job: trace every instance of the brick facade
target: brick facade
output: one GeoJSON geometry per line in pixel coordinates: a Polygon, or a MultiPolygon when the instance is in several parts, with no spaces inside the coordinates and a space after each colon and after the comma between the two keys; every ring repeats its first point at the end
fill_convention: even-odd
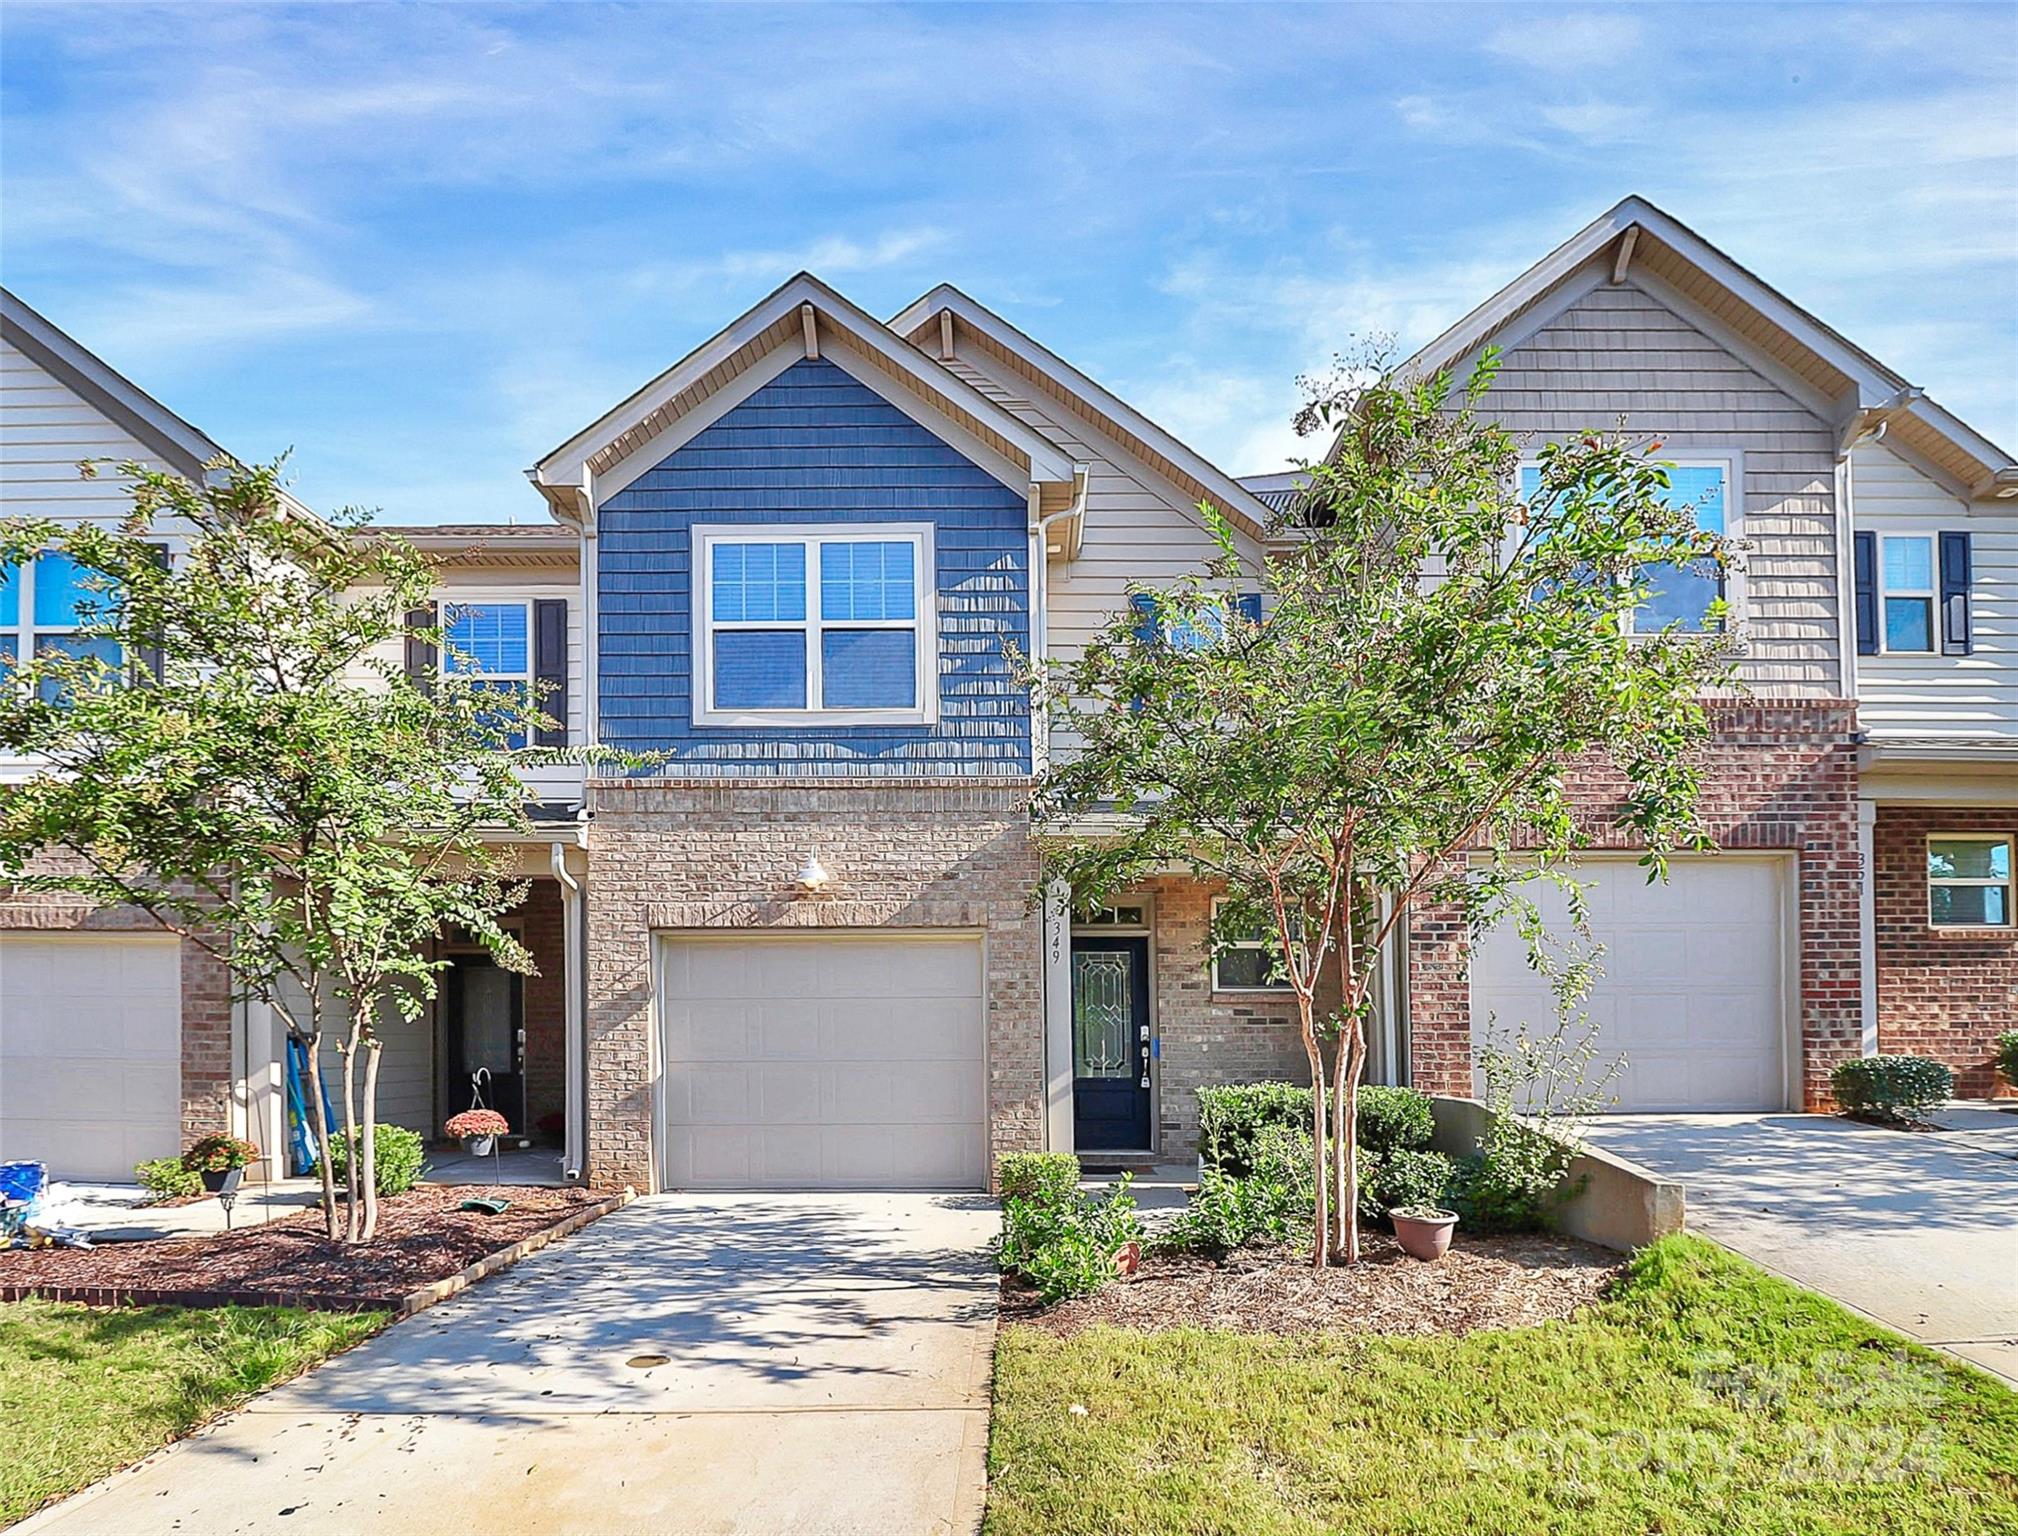
{"type": "MultiPolygon", "coordinates": [[[[1861,1050],[1860,901],[1854,704],[1839,701],[1781,702],[1732,700],[1712,704],[1714,734],[1702,751],[1700,815],[1717,846],[1734,850],[1792,852],[1798,864],[1801,1091],[1807,1108],[1827,1105],[1829,1069],[1861,1050]]],[[[1471,1088],[1470,994],[1464,926],[1452,909],[1425,909],[1410,924],[1408,961],[1412,1082],[1430,1092],[1470,1094],[1471,1088]]],[[[1572,778],[1580,819],[1604,849],[1630,849],[1631,843],[1608,825],[1619,803],[1621,779],[1608,763],[1592,762],[1573,767],[1572,778]]]]}
{"type": "Polygon", "coordinates": [[[1875,925],[1880,1050],[1885,1053],[1923,1055],[1943,1061],[1955,1070],[1957,1096],[1983,1098],[2004,1089],[1993,1065],[1994,1037],[2018,1026],[2018,928],[1993,931],[1936,928],[1930,923],[1926,841],[1931,833],[1958,832],[2018,837],[2018,809],[1936,808],[1879,805],[1873,830],[1875,925]]]}
{"type": "Polygon", "coordinates": [[[1040,913],[1033,899],[1039,873],[1027,815],[1028,781],[632,781],[593,785],[588,916],[589,1179],[598,1186],[659,1186],[652,1134],[653,931],[676,929],[962,928],[985,935],[990,1166],[1004,1152],[1042,1147],[1044,1095],[1040,913]],[[794,876],[811,850],[834,876],[828,891],[813,897],[798,893],[794,876]]]}
{"type": "MultiPolygon", "coordinates": [[[[180,944],[181,1022],[180,1120],[184,1145],[202,1136],[229,1131],[232,1082],[232,1010],[228,967],[198,945],[186,940],[180,944]]],[[[159,933],[159,924],[136,907],[96,905],[67,893],[22,891],[0,885],[0,930],[94,933],[159,933]]],[[[36,860],[29,868],[44,867],[45,860],[36,860]]]]}

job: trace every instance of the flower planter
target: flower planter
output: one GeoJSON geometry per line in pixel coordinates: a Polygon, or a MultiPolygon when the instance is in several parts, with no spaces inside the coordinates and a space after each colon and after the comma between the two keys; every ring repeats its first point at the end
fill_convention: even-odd
{"type": "Polygon", "coordinates": [[[199,1175],[206,1191],[213,1194],[235,1194],[243,1178],[244,1170],[241,1166],[218,1170],[202,1170],[199,1175]]]}
{"type": "Polygon", "coordinates": [[[463,1144],[465,1151],[470,1155],[480,1157],[491,1156],[495,1148],[496,1137],[485,1135],[464,1137],[463,1144]]]}
{"type": "Polygon", "coordinates": [[[1406,1253],[1420,1261],[1433,1262],[1439,1259],[1448,1251],[1453,1231],[1458,1219],[1455,1213],[1419,1207],[1407,1215],[1401,1210],[1390,1211],[1390,1218],[1397,1241],[1406,1253]]]}

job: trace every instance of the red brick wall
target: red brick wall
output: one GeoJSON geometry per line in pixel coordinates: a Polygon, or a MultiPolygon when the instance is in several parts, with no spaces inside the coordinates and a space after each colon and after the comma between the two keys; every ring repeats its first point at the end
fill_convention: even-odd
{"type": "Polygon", "coordinates": [[[1956,1094],[1971,1098],[2008,1090],[1994,1070],[1993,1045],[1996,1034],[2018,1027],[2018,928],[1994,932],[1937,928],[1930,923],[1926,857],[1927,836],[1943,832],[1976,832],[2018,837],[2018,809],[1946,809],[1880,806],[1873,829],[1875,920],[1880,1048],[1884,1053],[1921,1055],[1941,1060],[1956,1071],[1956,1094]]]}
{"type": "MultiPolygon", "coordinates": [[[[204,1135],[228,1131],[232,1072],[232,1014],[228,968],[196,943],[185,940],[181,946],[181,1007],[182,1021],[181,1122],[185,1143],[204,1135]]],[[[28,893],[0,884],[0,929],[91,932],[159,932],[156,922],[138,908],[99,906],[61,892],[28,893]]]]}
{"type": "MultiPolygon", "coordinates": [[[[1829,1069],[1861,1051],[1860,911],[1854,704],[1829,701],[1717,701],[1711,706],[1715,733],[1702,752],[1700,814],[1717,845],[1736,850],[1790,850],[1799,865],[1801,1079],[1804,1101],[1811,1108],[1827,1104],[1829,1069]]],[[[1416,912],[1410,926],[1409,974],[1412,1081],[1429,1092],[1464,1094],[1471,1092],[1470,1000],[1465,928],[1452,909],[1416,912]]],[[[1631,842],[1608,825],[1620,801],[1622,781],[1608,763],[1593,761],[1573,766],[1571,778],[1580,820],[1603,849],[1630,849],[1631,842]]]]}
{"type": "Polygon", "coordinates": [[[565,1016],[566,995],[564,909],[558,881],[535,880],[519,910],[523,940],[535,957],[539,973],[525,978],[523,986],[523,1018],[526,1031],[525,1066],[528,1128],[536,1134],[543,1117],[566,1110],[565,1016]]]}

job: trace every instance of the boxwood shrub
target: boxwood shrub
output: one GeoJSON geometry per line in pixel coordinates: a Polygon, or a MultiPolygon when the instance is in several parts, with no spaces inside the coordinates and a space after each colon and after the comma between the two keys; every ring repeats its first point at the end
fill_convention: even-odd
{"type": "MultiPolygon", "coordinates": [[[[388,1197],[406,1193],[420,1180],[424,1167],[423,1141],[416,1132],[401,1126],[379,1123],[374,1128],[374,1175],[378,1196],[388,1197]]],[[[340,1131],[330,1137],[331,1173],[339,1187],[347,1182],[348,1154],[357,1131],[353,1130],[348,1138],[340,1131]]]]}
{"type": "Polygon", "coordinates": [[[1081,1176],[1080,1164],[1072,1153],[1013,1153],[1002,1155],[998,1165],[998,1180],[1001,1194],[1004,1199],[1042,1195],[1060,1197],[1075,1190],[1081,1176]]]}
{"type": "MultiPolygon", "coordinates": [[[[1201,1088],[1198,1092],[1200,1124],[1199,1150],[1202,1166],[1239,1178],[1254,1172],[1256,1149],[1264,1132],[1272,1128],[1308,1134],[1312,1109],[1310,1088],[1286,1083],[1269,1082],[1201,1088]]],[[[1430,1098],[1413,1088],[1365,1084],[1360,1088],[1356,1140],[1361,1147],[1378,1154],[1426,1148],[1435,1130],[1430,1098]]]]}
{"type": "Polygon", "coordinates": [[[156,1159],[136,1164],[135,1171],[137,1181],[155,1200],[162,1200],[196,1194],[202,1190],[201,1175],[183,1166],[181,1158],[156,1159]]]}
{"type": "Polygon", "coordinates": [[[2018,1029],[2000,1034],[1996,1041],[1996,1061],[1999,1070],[2008,1083],[2018,1088],[2018,1029]]]}
{"type": "Polygon", "coordinates": [[[1928,1111],[1953,1095],[1953,1074],[1947,1066],[1929,1058],[1901,1055],[1879,1055],[1846,1061],[1835,1068],[1831,1076],[1833,1093],[1841,1109],[1848,1114],[1893,1122],[1923,1121],[1928,1111]]]}

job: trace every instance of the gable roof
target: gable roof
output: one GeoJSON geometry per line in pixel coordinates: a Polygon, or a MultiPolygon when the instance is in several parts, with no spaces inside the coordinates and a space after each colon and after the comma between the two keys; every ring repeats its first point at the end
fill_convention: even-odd
{"type": "Polygon", "coordinates": [[[1689,301],[1762,354],[1767,363],[1801,381],[1830,407],[1824,413],[1838,430],[1843,446],[1878,423],[1976,496],[2018,492],[2018,461],[1894,371],[1655,205],[1636,196],[1625,198],[1407,359],[1403,370],[1420,374],[1456,367],[1496,338],[1514,330],[1564,284],[1598,266],[1612,282],[1623,282],[1637,268],[1689,301]]]}
{"type": "Polygon", "coordinates": [[[0,288],[0,334],[38,365],[156,454],[163,464],[190,480],[201,481],[209,464],[230,457],[220,445],[115,370],[8,289],[0,288]]]}
{"type": "Polygon", "coordinates": [[[1158,472],[1195,500],[1209,500],[1252,537],[1263,538],[1269,518],[1268,506],[1236,480],[1063,359],[951,284],[940,284],[891,318],[889,329],[925,350],[938,344],[933,332],[943,313],[1049,396],[1158,472]]]}
{"type": "Polygon", "coordinates": [[[825,340],[871,377],[862,380],[901,406],[906,398],[947,420],[1043,487],[1046,503],[1070,503],[1074,468],[1069,455],[943,366],[904,341],[819,279],[801,272],[639,390],[545,455],[527,474],[559,517],[578,522],[594,515],[597,476],[606,473],[782,348],[800,344],[811,357],[825,340]]]}

